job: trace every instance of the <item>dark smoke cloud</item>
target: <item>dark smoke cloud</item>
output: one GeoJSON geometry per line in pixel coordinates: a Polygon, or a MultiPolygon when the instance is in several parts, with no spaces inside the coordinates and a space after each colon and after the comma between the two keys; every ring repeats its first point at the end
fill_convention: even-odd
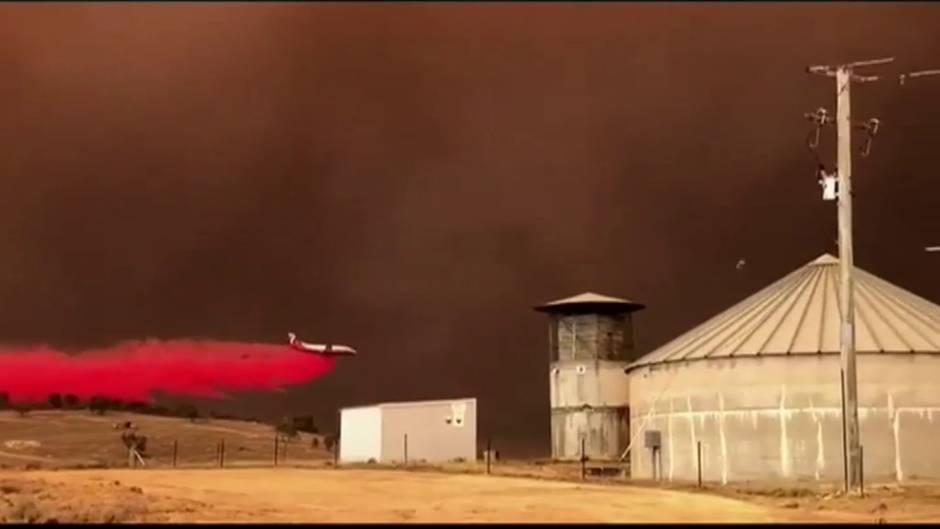
{"type": "MultiPolygon", "coordinates": [[[[818,196],[802,113],[833,102],[832,82],[803,74],[805,65],[895,54],[905,69],[938,67],[940,8],[929,4],[596,4],[494,5],[442,4],[318,5],[7,5],[0,8],[0,141],[0,341],[84,347],[144,336],[274,341],[292,329],[313,340],[350,343],[363,353],[328,376],[284,396],[253,395],[230,406],[272,416],[304,411],[330,418],[336,407],[371,401],[468,395],[481,398],[481,431],[530,451],[547,449],[547,360],[544,322],[529,306],[587,289],[630,297],[650,305],[636,321],[640,349],[654,347],[822,252],[835,252],[835,210],[818,196]],[[734,271],[739,257],[749,262],[744,271],[734,271]]],[[[937,301],[936,262],[921,248],[940,243],[937,210],[937,82],[925,80],[901,89],[891,83],[856,88],[855,113],[884,120],[871,158],[856,163],[857,264],[937,301]]]]}

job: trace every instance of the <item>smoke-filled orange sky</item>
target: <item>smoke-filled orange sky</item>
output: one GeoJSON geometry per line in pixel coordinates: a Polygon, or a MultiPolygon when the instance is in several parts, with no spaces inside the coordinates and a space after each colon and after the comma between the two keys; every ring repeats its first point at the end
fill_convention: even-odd
{"type": "MultiPolygon", "coordinates": [[[[480,398],[480,431],[510,451],[548,452],[548,379],[546,323],[530,306],[590,289],[648,304],[636,319],[637,344],[645,352],[824,252],[835,252],[835,207],[820,200],[803,112],[835,103],[833,82],[804,74],[806,65],[895,55],[899,62],[885,73],[940,67],[940,4],[678,4],[428,4],[116,4],[0,5],[0,343],[79,348],[145,338],[281,342],[290,329],[309,341],[347,343],[362,352],[325,377],[285,393],[244,395],[218,405],[264,417],[313,412],[327,425],[338,407],[375,401],[472,396],[480,398]]],[[[922,248],[940,243],[940,78],[926,78],[902,87],[893,82],[860,86],[853,90],[854,114],[883,120],[870,158],[855,163],[856,264],[938,302],[940,260],[922,248]]],[[[833,160],[831,135],[821,145],[827,161],[833,160]]]]}

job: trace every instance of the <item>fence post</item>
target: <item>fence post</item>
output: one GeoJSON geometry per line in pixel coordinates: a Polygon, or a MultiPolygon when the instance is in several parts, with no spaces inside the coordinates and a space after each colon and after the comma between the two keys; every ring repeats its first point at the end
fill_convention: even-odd
{"type": "Polygon", "coordinates": [[[336,414],[335,435],[332,441],[333,442],[333,446],[334,468],[338,468],[339,454],[340,447],[339,447],[341,435],[342,425],[342,409],[337,409],[336,414]]]}
{"type": "Polygon", "coordinates": [[[491,472],[492,448],[491,439],[488,438],[486,446],[486,473],[488,476],[491,472]]]}
{"type": "Polygon", "coordinates": [[[864,452],[863,447],[861,444],[859,447],[859,457],[860,461],[859,470],[859,481],[860,493],[861,497],[864,497],[864,452]]]}
{"type": "Polygon", "coordinates": [[[219,461],[220,468],[224,468],[225,458],[225,442],[224,438],[220,440],[220,463],[219,461]]]}
{"type": "Polygon", "coordinates": [[[702,486],[702,450],[701,441],[697,441],[697,450],[698,472],[698,487],[701,488],[702,486]]]}
{"type": "Polygon", "coordinates": [[[281,461],[285,464],[287,464],[288,458],[288,454],[289,438],[285,437],[285,439],[283,443],[283,453],[281,459],[281,461]]]}
{"type": "Polygon", "coordinates": [[[663,474],[662,453],[661,448],[657,448],[656,451],[658,463],[658,477],[659,481],[663,481],[663,474]]]}
{"type": "Polygon", "coordinates": [[[408,435],[404,433],[403,440],[403,448],[404,462],[407,466],[408,462],[408,435]]]}
{"type": "Polygon", "coordinates": [[[650,449],[651,458],[650,463],[651,461],[651,479],[655,481],[656,479],[656,450],[653,446],[650,449]]]}
{"type": "Polygon", "coordinates": [[[844,490],[847,495],[850,492],[848,470],[848,458],[846,414],[845,391],[845,374],[844,369],[840,371],[840,390],[842,430],[842,438],[844,477],[844,490]]]}
{"type": "Polygon", "coordinates": [[[581,466],[581,479],[584,480],[586,479],[586,462],[585,443],[585,439],[582,437],[580,441],[581,455],[580,460],[581,466]]]}
{"type": "Polygon", "coordinates": [[[274,439],[274,444],[273,463],[276,468],[278,465],[279,437],[276,432],[274,439]]]}
{"type": "Polygon", "coordinates": [[[659,481],[663,480],[663,448],[656,448],[656,455],[659,460],[659,481]]]}
{"type": "Polygon", "coordinates": [[[174,440],[173,443],[172,464],[173,468],[177,468],[178,448],[178,440],[174,440]]]}

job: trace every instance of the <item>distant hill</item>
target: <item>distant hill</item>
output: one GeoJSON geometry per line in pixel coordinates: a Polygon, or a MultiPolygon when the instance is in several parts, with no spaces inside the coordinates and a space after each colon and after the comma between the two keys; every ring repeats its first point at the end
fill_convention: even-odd
{"type": "MultiPolygon", "coordinates": [[[[25,467],[55,468],[70,467],[118,467],[127,465],[127,453],[121,438],[122,424],[128,422],[135,425],[137,434],[147,436],[146,453],[147,466],[166,467],[172,465],[174,445],[176,440],[178,467],[216,465],[219,441],[224,440],[226,466],[274,464],[275,429],[272,425],[240,420],[203,418],[191,419],[140,414],[115,410],[100,416],[87,410],[38,410],[21,415],[15,411],[0,411],[0,467],[20,468],[25,467]]],[[[322,461],[333,457],[325,447],[323,434],[299,433],[287,442],[284,435],[278,436],[279,460],[288,464],[322,461]]]]}

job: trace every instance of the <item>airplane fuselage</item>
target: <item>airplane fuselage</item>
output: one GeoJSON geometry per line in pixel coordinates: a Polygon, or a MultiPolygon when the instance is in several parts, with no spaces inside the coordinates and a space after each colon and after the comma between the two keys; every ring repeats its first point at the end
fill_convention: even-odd
{"type": "Polygon", "coordinates": [[[304,342],[298,339],[295,334],[289,333],[288,335],[290,348],[309,354],[313,354],[332,357],[339,356],[355,356],[358,352],[350,346],[329,344],[313,344],[304,342]]]}

